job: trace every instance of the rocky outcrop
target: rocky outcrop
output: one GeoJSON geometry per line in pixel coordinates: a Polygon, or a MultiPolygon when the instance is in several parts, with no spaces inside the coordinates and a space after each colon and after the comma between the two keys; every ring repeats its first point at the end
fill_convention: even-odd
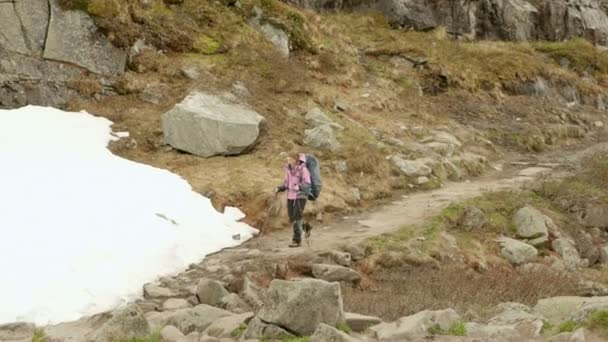
{"type": "Polygon", "coordinates": [[[608,17],[598,0],[482,0],[478,1],[458,0],[375,0],[369,1],[317,0],[290,0],[296,4],[317,10],[358,9],[362,10],[373,9],[382,11],[393,25],[420,30],[430,30],[443,25],[452,35],[478,39],[526,41],[531,40],[546,40],[559,41],[572,38],[581,37],[601,45],[608,45],[608,17]]]}
{"type": "Polygon", "coordinates": [[[296,281],[273,280],[268,291],[265,304],[257,316],[262,320],[302,335],[311,335],[322,322],[332,326],[345,322],[341,291],[338,283],[330,283],[320,280],[305,279],[296,281]]]}
{"type": "Polygon", "coordinates": [[[226,96],[219,96],[195,91],[187,96],[184,100],[176,105],[162,116],[162,125],[165,141],[174,148],[203,157],[209,157],[217,155],[238,155],[252,148],[259,136],[264,119],[260,114],[226,96]]]}

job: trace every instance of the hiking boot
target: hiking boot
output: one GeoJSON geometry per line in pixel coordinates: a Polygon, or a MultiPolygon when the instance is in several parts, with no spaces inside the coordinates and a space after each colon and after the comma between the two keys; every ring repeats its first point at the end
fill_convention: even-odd
{"type": "Polygon", "coordinates": [[[296,248],[301,246],[301,243],[297,242],[292,242],[288,247],[292,248],[296,248]]]}
{"type": "Polygon", "coordinates": [[[305,236],[307,239],[311,236],[311,232],[313,227],[308,223],[305,223],[303,226],[303,228],[305,232],[305,236]]]}

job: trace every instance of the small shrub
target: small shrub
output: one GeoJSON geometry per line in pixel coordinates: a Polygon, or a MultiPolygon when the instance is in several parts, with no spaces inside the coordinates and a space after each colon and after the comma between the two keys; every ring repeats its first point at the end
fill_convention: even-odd
{"type": "Polygon", "coordinates": [[[571,332],[575,331],[578,327],[579,326],[577,322],[572,320],[567,320],[569,321],[562,322],[558,327],[558,332],[560,333],[567,332],[571,332]]]}
{"type": "Polygon", "coordinates": [[[215,54],[219,51],[221,46],[219,42],[208,36],[203,35],[197,39],[194,43],[194,50],[200,53],[207,55],[211,55],[215,54]]]}
{"type": "Polygon", "coordinates": [[[247,328],[247,326],[245,323],[241,323],[236,329],[231,332],[231,336],[235,338],[240,338],[244,332],[247,328]]]}
{"type": "Polygon", "coordinates": [[[344,323],[338,323],[335,328],[345,333],[350,334],[352,333],[352,329],[348,324],[344,323]]]}
{"type": "Polygon", "coordinates": [[[31,340],[31,342],[42,342],[46,341],[46,337],[44,331],[41,329],[37,328],[36,330],[35,328],[34,334],[31,340]]]}

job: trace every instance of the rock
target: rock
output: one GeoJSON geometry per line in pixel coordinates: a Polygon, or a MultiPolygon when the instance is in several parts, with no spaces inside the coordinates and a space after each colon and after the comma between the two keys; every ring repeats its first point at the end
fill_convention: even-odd
{"type": "Polygon", "coordinates": [[[532,322],[540,320],[542,323],[543,317],[538,314],[533,314],[531,309],[525,305],[517,303],[503,303],[498,306],[500,313],[489,320],[488,323],[494,325],[500,326],[501,325],[514,325],[523,322],[532,322]]]}
{"type": "Polygon", "coordinates": [[[340,161],[334,161],[333,163],[335,171],[340,172],[338,173],[343,173],[348,171],[348,167],[346,161],[342,160],[338,160],[340,161]]]}
{"type": "Polygon", "coordinates": [[[429,329],[436,326],[445,331],[449,330],[450,327],[461,320],[460,316],[451,308],[446,310],[434,311],[425,310],[413,315],[401,318],[395,322],[391,323],[384,323],[371,327],[370,329],[378,339],[391,341],[416,340],[428,334],[429,329]]]}
{"type": "Polygon", "coordinates": [[[551,220],[536,209],[528,206],[520,209],[514,214],[513,223],[515,224],[517,233],[519,237],[527,239],[534,239],[539,245],[545,243],[548,239],[549,232],[546,221],[551,220]]]}
{"type": "Polygon", "coordinates": [[[151,334],[150,326],[143,313],[136,305],[132,304],[123,309],[110,313],[110,317],[106,322],[102,324],[100,328],[90,333],[85,337],[86,341],[97,342],[112,342],[120,340],[140,338],[144,338],[151,334]]]}
{"type": "Polygon", "coordinates": [[[239,314],[241,315],[228,316],[220,319],[216,321],[207,328],[203,333],[204,334],[212,337],[223,338],[231,338],[232,332],[239,328],[243,324],[249,321],[254,315],[250,311],[249,313],[239,314]]]}
{"type": "Polygon", "coordinates": [[[573,313],[586,302],[590,299],[586,297],[564,296],[560,297],[553,297],[539,300],[533,309],[534,312],[541,315],[551,323],[556,324],[570,319],[573,313]]]}
{"type": "Polygon", "coordinates": [[[345,321],[341,291],[339,283],[329,283],[321,280],[309,279],[304,279],[297,281],[272,280],[265,303],[258,315],[260,319],[271,324],[275,324],[302,335],[308,335],[314,333],[319,324],[323,323],[334,326],[345,321]]]}
{"type": "Polygon", "coordinates": [[[591,235],[584,231],[580,231],[576,238],[576,245],[581,257],[588,260],[589,265],[593,265],[599,261],[600,257],[600,247],[596,246],[591,235]]]}
{"type": "MultiPolygon", "coordinates": [[[[366,248],[367,247],[362,244],[349,244],[341,247],[341,249],[348,253],[349,254],[352,261],[356,262],[362,260],[366,257],[366,248]]],[[[341,266],[345,266],[347,265],[343,265],[341,266]]]]}
{"type": "Polygon", "coordinates": [[[160,84],[162,85],[151,87],[146,87],[139,95],[139,99],[146,102],[153,104],[160,104],[163,99],[165,95],[169,90],[169,87],[165,84],[160,84]]]}
{"type": "Polygon", "coordinates": [[[224,309],[234,313],[241,314],[250,311],[251,309],[248,304],[235,293],[231,293],[221,298],[219,306],[224,309]]]}
{"type": "Polygon", "coordinates": [[[334,251],[332,251],[326,254],[330,257],[332,261],[339,265],[346,267],[350,267],[352,265],[352,261],[353,261],[350,253],[346,252],[334,251]]]}
{"type": "Polygon", "coordinates": [[[361,202],[361,194],[359,189],[355,187],[352,187],[350,190],[350,199],[347,201],[354,204],[361,202]]]}
{"type": "Polygon", "coordinates": [[[463,177],[463,171],[455,165],[450,161],[445,159],[442,163],[448,175],[448,179],[454,181],[460,181],[463,177]]]}
{"type": "Polygon", "coordinates": [[[357,340],[353,338],[347,334],[337,329],[326,324],[321,323],[310,338],[309,341],[312,342],[352,342],[357,340]]]}
{"type": "MultiPolygon", "coordinates": [[[[14,8],[16,16],[23,31],[23,36],[25,44],[28,49],[30,54],[34,56],[41,56],[44,50],[47,33],[49,14],[49,3],[37,0],[20,0],[14,2],[14,8]]],[[[0,24],[0,30],[5,34],[7,28],[0,24]]],[[[10,37],[10,35],[4,34],[1,36],[10,37]]],[[[3,11],[0,8],[0,13],[3,11]]],[[[1,19],[1,23],[4,19],[1,19]]]]}
{"type": "Polygon", "coordinates": [[[28,323],[12,323],[0,325],[0,341],[13,342],[22,342],[31,341],[34,335],[36,328],[34,324],[28,323]]]}
{"type": "Polygon", "coordinates": [[[294,337],[294,335],[282,328],[276,325],[268,324],[263,321],[258,317],[254,317],[248,324],[247,328],[244,333],[243,336],[244,339],[259,339],[266,340],[279,339],[283,339],[287,338],[294,337]]]}
{"type": "Polygon", "coordinates": [[[418,1],[412,0],[394,1],[396,0],[380,0],[377,5],[378,9],[384,13],[392,24],[405,27],[410,27],[419,30],[425,31],[435,28],[439,24],[430,8],[423,3],[418,1]]]}
{"type": "Polygon", "coordinates": [[[402,173],[409,177],[413,177],[428,176],[432,174],[432,168],[427,165],[424,160],[420,159],[416,160],[407,160],[398,155],[394,155],[389,158],[397,166],[402,173]]]}
{"type": "Polygon", "coordinates": [[[127,57],[125,52],[113,46],[104,35],[99,32],[92,18],[83,11],[65,11],[61,9],[58,0],[50,0],[50,18],[43,57],[47,59],[65,62],[78,65],[98,74],[111,76],[123,74],[127,57]]]}
{"type": "Polygon", "coordinates": [[[260,134],[261,127],[265,121],[263,117],[256,112],[240,104],[233,102],[225,97],[216,96],[211,94],[196,91],[191,93],[181,102],[176,105],[169,111],[162,115],[162,124],[165,141],[174,148],[203,157],[210,157],[216,155],[237,155],[245,152],[255,144],[260,134]]]}
{"type": "Polygon", "coordinates": [[[197,80],[200,76],[200,72],[198,68],[193,66],[185,66],[180,69],[181,74],[188,79],[193,80],[197,80]]]}
{"type": "Polygon", "coordinates": [[[562,258],[566,266],[570,269],[575,269],[583,266],[583,263],[573,242],[565,238],[558,238],[552,242],[552,246],[554,251],[558,253],[562,258]]]}
{"type": "Polygon", "coordinates": [[[608,227],[608,206],[596,205],[591,205],[582,211],[581,211],[578,216],[580,222],[585,226],[589,228],[592,227],[599,227],[604,228],[608,227]]]}
{"type": "Polygon", "coordinates": [[[498,325],[492,324],[484,325],[476,323],[466,323],[465,325],[468,336],[474,339],[482,339],[490,341],[493,341],[507,336],[512,339],[517,338],[523,340],[528,340],[539,336],[543,326],[542,320],[532,321],[533,322],[525,321],[516,324],[506,325],[498,325]]]}
{"type": "Polygon", "coordinates": [[[240,292],[241,298],[255,310],[259,310],[263,305],[265,298],[265,291],[253,282],[247,276],[243,280],[243,286],[240,292]]]}
{"type": "Polygon", "coordinates": [[[242,98],[247,98],[251,96],[251,94],[249,90],[243,82],[239,81],[232,85],[232,91],[237,97],[242,98]]]}
{"type": "Polygon", "coordinates": [[[499,241],[501,245],[501,255],[506,259],[513,265],[521,265],[533,261],[536,257],[538,253],[536,249],[532,246],[526,243],[516,240],[508,238],[501,238],[499,241]]]}
{"type": "Polygon", "coordinates": [[[605,245],[600,248],[600,263],[603,264],[608,264],[608,245],[605,245]]]}
{"type": "Polygon", "coordinates": [[[578,287],[578,294],[582,296],[589,297],[608,296],[608,287],[607,287],[600,283],[591,281],[584,280],[580,280],[578,287]]]}
{"type": "Polygon", "coordinates": [[[316,264],[312,266],[312,272],[314,277],[318,279],[324,280],[330,282],[345,282],[358,283],[361,279],[360,274],[353,270],[349,268],[341,266],[322,264],[316,264]]]}
{"type": "Polygon", "coordinates": [[[172,326],[166,326],[161,329],[160,334],[161,337],[163,342],[188,342],[186,336],[181,333],[176,327],[172,326]]]}
{"type": "Polygon", "coordinates": [[[196,293],[198,299],[201,304],[207,304],[213,306],[220,306],[224,297],[229,295],[228,291],[224,287],[219,281],[214,280],[206,278],[202,278],[199,282],[197,286],[196,293]]]}
{"type": "Polygon", "coordinates": [[[383,322],[380,318],[372,316],[367,316],[354,313],[349,313],[345,313],[346,324],[355,332],[365,332],[369,327],[377,325],[383,322]]]}
{"type": "Polygon", "coordinates": [[[425,145],[427,146],[436,153],[440,155],[450,157],[454,154],[455,150],[455,145],[441,142],[430,142],[425,145]]]}
{"type": "Polygon", "coordinates": [[[484,213],[479,209],[471,206],[464,207],[464,209],[461,217],[459,223],[462,228],[467,231],[476,231],[482,229],[488,222],[486,217],[484,213]]]}
{"type": "Polygon", "coordinates": [[[192,307],[190,303],[185,299],[179,298],[170,298],[163,303],[162,307],[163,311],[168,311],[181,309],[188,308],[192,307]]]}
{"type": "Polygon", "coordinates": [[[415,183],[417,185],[423,185],[429,183],[429,178],[425,176],[421,176],[416,178],[415,183]]]}
{"type": "Polygon", "coordinates": [[[233,313],[204,304],[200,304],[192,308],[175,310],[161,313],[157,312],[153,312],[146,314],[146,317],[152,327],[152,329],[161,328],[168,325],[172,325],[179,329],[184,334],[189,334],[193,332],[202,332],[213,323],[222,318],[235,315],[233,313]]]}
{"type": "Polygon", "coordinates": [[[327,116],[323,111],[318,108],[314,108],[307,112],[305,117],[306,121],[310,123],[313,127],[317,127],[325,125],[328,125],[335,129],[344,130],[343,126],[336,123],[327,116]]]}
{"type": "Polygon", "coordinates": [[[153,299],[160,298],[164,298],[175,297],[179,294],[172,290],[154,283],[150,283],[145,285],[144,286],[144,297],[147,298],[153,299]]]}
{"type": "Polygon", "coordinates": [[[570,319],[579,322],[583,322],[587,319],[589,315],[597,311],[604,311],[608,310],[608,297],[582,297],[587,299],[582,301],[575,311],[570,313],[570,319]]]}
{"type": "Polygon", "coordinates": [[[452,145],[456,147],[461,147],[462,143],[453,135],[449,133],[441,131],[432,131],[433,135],[430,137],[425,138],[422,142],[425,143],[433,142],[437,143],[441,143],[449,145],[452,145]]]}
{"type": "Polygon", "coordinates": [[[254,8],[255,17],[250,20],[250,25],[264,36],[277,50],[282,56],[288,58],[290,53],[290,43],[289,36],[281,29],[275,26],[270,23],[262,23],[262,18],[263,14],[262,10],[257,7],[254,8]]]}
{"type": "Polygon", "coordinates": [[[336,137],[336,135],[333,129],[330,125],[324,125],[313,128],[305,130],[304,144],[315,148],[327,150],[334,152],[340,149],[340,145],[336,137]]]}

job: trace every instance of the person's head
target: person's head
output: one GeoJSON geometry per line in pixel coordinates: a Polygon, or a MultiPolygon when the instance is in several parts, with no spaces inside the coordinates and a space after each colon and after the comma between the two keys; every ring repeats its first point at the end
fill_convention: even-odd
{"type": "Polygon", "coordinates": [[[288,154],[286,159],[288,164],[295,166],[299,165],[298,164],[299,159],[299,155],[297,152],[293,152],[288,154]]]}

